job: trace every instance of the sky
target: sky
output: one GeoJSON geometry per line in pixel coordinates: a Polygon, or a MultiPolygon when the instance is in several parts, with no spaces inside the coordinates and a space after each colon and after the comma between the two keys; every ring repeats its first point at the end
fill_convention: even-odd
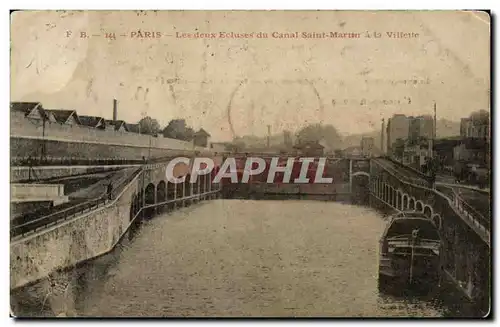
{"type": "Polygon", "coordinates": [[[273,134],[286,130],[295,131],[310,123],[333,124],[341,134],[367,133],[380,128],[382,118],[389,118],[396,113],[411,115],[432,114],[435,100],[438,117],[457,121],[478,109],[490,109],[490,19],[486,13],[457,11],[255,11],[23,11],[11,15],[11,101],[37,101],[51,109],[75,109],[80,114],[112,118],[112,98],[118,99],[118,119],[135,122],[147,115],[157,119],[163,127],[173,118],[183,118],[196,129],[202,127],[210,133],[214,141],[229,141],[235,136],[249,135],[266,136],[269,124],[273,134]],[[360,33],[361,38],[275,38],[272,32],[281,33],[360,33]],[[204,33],[250,33],[246,38],[192,38],[180,37],[197,32],[204,33]],[[419,34],[411,38],[389,38],[391,31],[419,34]],[[268,38],[256,38],[259,32],[268,34],[268,38]],[[88,37],[81,37],[84,31],[88,37]]]}

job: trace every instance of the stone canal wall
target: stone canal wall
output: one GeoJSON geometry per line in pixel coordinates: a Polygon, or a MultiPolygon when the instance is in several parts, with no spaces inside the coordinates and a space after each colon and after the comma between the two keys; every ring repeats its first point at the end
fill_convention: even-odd
{"type": "Polygon", "coordinates": [[[128,184],[117,198],[101,208],[82,215],[58,225],[48,228],[17,241],[11,241],[10,248],[10,260],[11,274],[10,278],[11,290],[47,277],[51,273],[57,270],[71,267],[79,263],[104,254],[112,250],[121,237],[127,230],[131,223],[131,204],[133,196],[141,189],[141,179],[139,174],[128,184]]]}

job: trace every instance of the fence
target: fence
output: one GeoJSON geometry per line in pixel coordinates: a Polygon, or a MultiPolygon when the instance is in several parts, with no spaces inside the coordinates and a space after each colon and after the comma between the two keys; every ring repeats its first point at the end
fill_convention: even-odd
{"type": "Polygon", "coordinates": [[[61,209],[57,207],[57,211],[49,214],[45,214],[38,217],[29,217],[29,220],[18,225],[12,226],[10,232],[11,238],[19,236],[23,236],[29,233],[37,231],[39,229],[47,228],[58,223],[62,222],[84,213],[92,211],[106,204],[111,199],[115,198],[124,187],[128,184],[142,171],[142,167],[125,178],[118,182],[117,186],[112,189],[111,196],[105,192],[98,197],[82,203],[75,204],[70,202],[71,207],[61,209]]]}

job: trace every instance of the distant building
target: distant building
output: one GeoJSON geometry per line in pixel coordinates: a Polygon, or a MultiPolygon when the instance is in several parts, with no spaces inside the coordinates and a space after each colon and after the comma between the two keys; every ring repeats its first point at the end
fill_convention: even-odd
{"type": "Polygon", "coordinates": [[[408,138],[410,143],[414,143],[421,139],[434,139],[434,121],[433,117],[429,115],[424,115],[426,116],[408,117],[409,123],[409,131],[408,138]]]}
{"type": "Polygon", "coordinates": [[[343,150],[343,156],[346,157],[354,157],[361,156],[363,153],[361,147],[355,146],[351,146],[353,147],[349,147],[343,150]]]}
{"type": "Polygon", "coordinates": [[[463,138],[485,138],[485,139],[490,137],[490,124],[489,119],[486,121],[476,121],[471,118],[462,118],[460,128],[460,136],[463,138]]]}
{"type": "Polygon", "coordinates": [[[427,144],[417,143],[412,145],[408,144],[405,147],[403,155],[403,164],[415,167],[415,168],[420,169],[421,166],[425,164],[426,160],[426,157],[429,157],[429,150],[427,144]]]}
{"type": "Polygon", "coordinates": [[[141,133],[140,129],[140,125],[138,124],[133,124],[125,123],[126,130],[129,132],[136,133],[140,134],[141,133]]]}
{"type": "Polygon", "coordinates": [[[210,134],[207,132],[202,128],[194,134],[193,138],[193,142],[195,146],[204,147],[209,147],[210,142],[210,134]]]}
{"type": "Polygon", "coordinates": [[[490,168],[491,154],[491,138],[490,117],[489,112],[485,110],[481,110],[470,115],[470,117],[464,118],[461,119],[460,129],[461,143],[454,148],[454,158],[459,161],[484,166],[489,169],[490,168]]]}
{"type": "Polygon", "coordinates": [[[484,139],[474,138],[469,138],[461,140],[460,144],[456,145],[453,150],[454,152],[453,156],[455,161],[459,161],[477,165],[482,166],[488,167],[490,159],[489,154],[489,145],[484,139]]]}
{"type": "Polygon", "coordinates": [[[211,142],[210,144],[210,148],[215,152],[226,152],[228,147],[229,145],[230,147],[230,142],[211,142]]]}
{"type": "Polygon", "coordinates": [[[105,120],[106,126],[106,130],[113,130],[123,132],[128,131],[126,122],[122,120],[112,121],[114,120],[105,120]]]}
{"type": "Polygon", "coordinates": [[[459,137],[449,137],[451,138],[440,139],[436,139],[434,143],[434,152],[435,158],[437,158],[442,165],[445,166],[453,167],[455,159],[455,148],[462,143],[459,137]]]}
{"type": "Polygon", "coordinates": [[[392,156],[393,148],[393,144],[399,139],[403,140],[407,140],[409,135],[409,120],[407,116],[402,114],[396,114],[388,120],[387,125],[386,131],[387,143],[387,154],[392,156]]]}
{"type": "Polygon", "coordinates": [[[54,110],[50,109],[52,110],[45,110],[49,113],[53,115],[58,123],[68,125],[80,125],[81,123],[79,119],[79,117],[75,110],[54,110]]]}
{"type": "Polygon", "coordinates": [[[318,142],[309,141],[307,142],[300,143],[296,144],[293,148],[297,151],[297,155],[308,157],[316,157],[323,156],[324,152],[324,147],[318,142]]]}
{"type": "Polygon", "coordinates": [[[104,119],[105,118],[94,116],[79,116],[79,118],[81,125],[100,129],[106,129],[106,123],[104,119]]]}
{"type": "Polygon", "coordinates": [[[18,114],[25,118],[33,120],[44,120],[48,122],[57,122],[55,116],[50,112],[44,109],[41,103],[37,102],[12,102],[10,106],[11,110],[11,114],[18,114]]]}
{"type": "Polygon", "coordinates": [[[372,156],[375,144],[374,138],[372,137],[362,137],[361,142],[361,149],[362,155],[367,156],[372,156]]]}

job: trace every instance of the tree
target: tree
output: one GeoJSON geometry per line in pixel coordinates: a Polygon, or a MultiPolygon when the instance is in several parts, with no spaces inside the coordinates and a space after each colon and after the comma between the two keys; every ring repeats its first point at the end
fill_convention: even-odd
{"type": "Polygon", "coordinates": [[[140,129],[140,133],[143,134],[148,134],[153,135],[157,134],[160,130],[160,125],[157,120],[152,118],[148,116],[142,118],[138,123],[140,129]]]}
{"type": "Polygon", "coordinates": [[[172,119],[169,123],[163,130],[164,137],[182,140],[187,141],[191,141],[194,136],[194,130],[186,125],[185,119],[172,119]]]}
{"type": "Polygon", "coordinates": [[[331,125],[312,124],[304,127],[297,133],[297,143],[318,142],[324,140],[328,146],[332,149],[341,147],[342,139],[336,129],[331,125]]]}

